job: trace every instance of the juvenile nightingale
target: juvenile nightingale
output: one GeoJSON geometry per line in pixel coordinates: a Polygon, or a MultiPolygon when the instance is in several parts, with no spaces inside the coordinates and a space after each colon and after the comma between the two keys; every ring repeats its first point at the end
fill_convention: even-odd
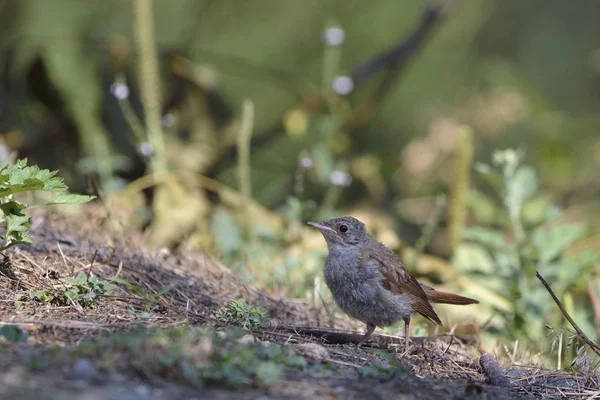
{"type": "Polygon", "coordinates": [[[379,242],[366,232],[364,223],[352,217],[344,217],[324,221],[307,223],[320,230],[326,241],[329,253],[324,268],[325,281],[339,307],[349,316],[366,323],[366,333],[357,345],[362,345],[377,327],[391,326],[402,319],[405,323],[405,348],[409,345],[409,331],[411,315],[417,313],[441,326],[441,322],[429,302],[464,305],[478,303],[477,300],[449,293],[438,291],[417,281],[404,267],[396,255],[388,248],[379,242]]]}

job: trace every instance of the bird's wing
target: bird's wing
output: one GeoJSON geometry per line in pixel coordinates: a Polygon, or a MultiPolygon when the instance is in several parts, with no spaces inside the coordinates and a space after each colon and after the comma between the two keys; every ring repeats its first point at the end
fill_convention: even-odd
{"type": "Polygon", "coordinates": [[[396,255],[389,249],[383,245],[378,243],[375,250],[370,249],[364,250],[362,255],[364,261],[374,260],[376,263],[383,278],[383,283],[384,288],[394,293],[401,294],[408,296],[411,301],[411,305],[415,311],[437,324],[441,325],[441,321],[430,304],[427,295],[419,283],[404,267],[396,255]]]}

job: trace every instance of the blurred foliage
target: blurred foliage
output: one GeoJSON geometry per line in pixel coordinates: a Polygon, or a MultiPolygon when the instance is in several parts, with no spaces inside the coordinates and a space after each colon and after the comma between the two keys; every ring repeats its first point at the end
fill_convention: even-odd
{"type": "Polygon", "coordinates": [[[561,326],[564,322],[560,311],[550,299],[549,294],[535,277],[536,270],[551,281],[554,291],[562,296],[561,301],[567,305],[567,310],[578,323],[586,334],[595,337],[595,331],[593,309],[583,306],[589,304],[588,285],[600,261],[600,255],[589,248],[574,256],[567,255],[566,250],[586,235],[586,224],[567,222],[560,209],[539,192],[539,181],[533,168],[523,163],[523,152],[508,150],[494,152],[492,165],[478,164],[476,168],[482,178],[498,195],[499,202],[478,191],[471,199],[471,207],[476,210],[482,202],[491,212],[492,218],[481,217],[485,225],[477,224],[467,229],[464,234],[465,241],[456,251],[453,263],[460,272],[468,276],[478,285],[481,295],[500,317],[492,319],[486,329],[495,336],[504,340],[519,340],[531,345],[542,336],[546,326],[561,326]],[[500,296],[500,302],[484,294],[486,290],[500,296]]]}
{"type": "Polygon", "coordinates": [[[73,351],[72,357],[93,356],[101,367],[122,370],[146,368],[152,377],[160,377],[164,379],[182,382],[200,387],[211,384],[219,384],[241,389],[255,386],[272,384],[287,372],[306,368],[308,364],[305,358],[297,354],[290,347],[253,340],[249,342],[244,330],[239,328],[220,331],[199,328],[195,326],[186,326],[151,329],[142,326],[131,331],[112,334],[94,341],[85,342],[73,351]]]}
{"type": "Polygon", "coordinates": [[[478,312],[448,307],[446,315],[472,317],[480,325],[497,313],[485,327],[488,345],[497,338],[519,339],[532,346],[543,334],[543,323],[560,324],[558,315],[533,277],[536,268],[552,282],[588,333],[600,327],[600,279],[593,269],[600,246],[600,192],[599,88],[600,60],[600,8],[589,2],[494,0],[468,3],[447,2],[443,15],[410,59],[359,81],[346,96],[335,92],[332,83],[401,44],[411,33],[423,30],[424,1],[309,0],[305,1],[159,0],[152,2],[160,76],[152,88],[160,92],[164,145],[149,139],[141,96],[139,41],[134,40],[135,14],[131,3],[120,0],[0,0],[0,113],[1,153],[15,150],[41,166],[61,170],[69,186],[101,193],[113,229],[146,229],[153,247],[200,248],[216,253],[242,277],[273,295],[305,297],[333,315],[335,308],[320,276],[325,247],[319,234],[303,228],[304,221],[348,213],[364,221],[377,238],[398,252],[417,276],[482,299],[478,312]],[[148,172],[154,156],[165,153],[168,170],[148,172]],[[525,148],[532,167],[525,165],[519,151],[494,152],[494,148],[525,148]],[[472,161],[492,159],[492,165],[479,165],[477,178],[471,178],[472,161]],[[587,221],[587,230],[575,221],[587,221]]]}

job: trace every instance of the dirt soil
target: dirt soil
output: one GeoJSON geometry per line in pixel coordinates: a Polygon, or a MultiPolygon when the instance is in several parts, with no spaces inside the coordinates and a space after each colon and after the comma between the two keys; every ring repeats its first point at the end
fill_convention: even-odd
{"type": "Polygon", "coordinates": [[[142,234],[116,234],[98,206],[88,206],[84,215],[67,217],[52,211],[36,212],[33,217],[32,236],[34,244],[10,250],[0,269],[0,399],[167,399],[171,398],[242,399],[475,399],[550,398],[600,398],[597,376],[522,366],[501,367],[492,355],[482,360],[476,339],[445,336],[415,339],[407,354],[400,338],[377,335],[363,348],[355,347],[364,327],[340,316],[331,325],[326,313],[299,300],[275,299],[246,286],[226,267],[213,257],[199,252],[152,252],[144,247],[142,234]],[[87,306],[74,301],[29,299],[37,291],[57,294],[65,289],[65,277],[76,277],[81,271],[100,280],[116,277],[131,285],[117,284],[113,291],[90,300],[87,306]],[[215,318],[217,310],[229,301],[241,298],[253,306],[267,308],[271,325],[235,336],[228,333],[232,328],[215,318]],[[265,362],[264,351],[271,352],[287,351],[265,362]],[[246,352],[257,357],[255,373],[246,352]],[[23,337],[11,339],[10,332],[23,332],[23,337]],[[165,354],[176,354],[166,362],[165,354]]]}

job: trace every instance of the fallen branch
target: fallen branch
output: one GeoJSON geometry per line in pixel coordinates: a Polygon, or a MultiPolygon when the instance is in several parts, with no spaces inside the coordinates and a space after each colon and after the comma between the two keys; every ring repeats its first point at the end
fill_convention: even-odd
{"type": "Polygon", "coordinates": [[[552,297],[554,301],[557,305],[563,315],[571,325],[574,329],[580,338],[600,357],[600,346],[588,338],[585,334],[568,313],[560,301],[554,293],[548,284],[540,274],[536,270],[536,277],[540,280],[552,297]]]}
{"type": "MultiPolygon", "coordinates": [[[[323,341],[327,344],[335,344],[339,345],[348,344],[358,344],[364,335],[362,333],[358,334],[339,330],[309,327],[279,326],[274,331],[306,336],[312,336],[323,341]]],[[[390,345],[400,345],[404,343],[404,338],[387,335],[372,335],[372,340],[368,340],[365,344],[374,347],[386,348],[390,345]]],[[[475,337],[459,337],[451,335],[437,335],[439,336],[421,337],[411,337],[412,342],[442,341],[448,343],[456,339],[460,342],[466,344],[472,344],[476,342],[475,337]]],[[[270,331],[264,331],[266,335],[270,331]]]]}

